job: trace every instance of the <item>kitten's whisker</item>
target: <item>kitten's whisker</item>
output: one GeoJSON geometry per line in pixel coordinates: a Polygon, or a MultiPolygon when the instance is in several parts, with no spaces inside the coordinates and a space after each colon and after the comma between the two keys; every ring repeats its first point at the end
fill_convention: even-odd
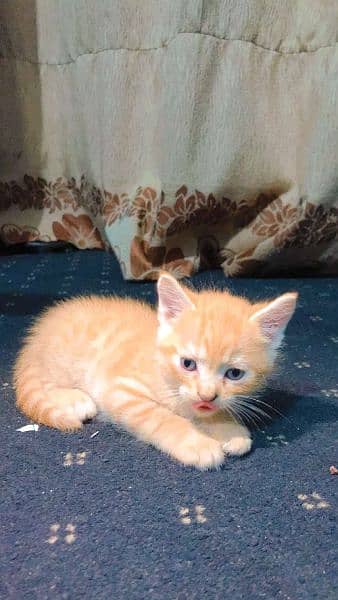
{"type": "Polygon", "coordinates": [[[266,406],[277,414],[277,415],[286,420],[298,431],[299,431],[299,428],[294,424],[292,420],[280,411],[273,406],[259,399],[256,399],[257,402],[266,406]]]}
{"type": "Polygon", "coordinates": [[[244,401],[241,402],[251,411],[264,416],[265,417],[269,417],[269,414],[261,408],[249,403],[244,401]]]}
{"type": "Polygon", "coordinates": [[[246,425],[249,425],[254,428],[258,430],[260,429],[260,424],[256,417],[252,414],[242,410],[242,412],[246,420],[246,425]]]}
{"type": "Polygon", "coordinates": [[[248,421],[256,427],[258,428],[258,426],[257,419],[261,420],[254,412],[250,412],[250,407],[247,406],[243,404],[236,402],[232,402],[232,407],[236,414],[239,415],[243,415],[247,420],[248,421]]]}
{"type": "Polygon", "coordinates": [[[246,417],[249,421],[259,428],[261,423],[265,424],[265,420],[259,415],[268,416],[265,412],[261,410],[255,410],[258,408],[243,402],[238,401],[233,403],[235,405],[237,412],[241,411],[246,417]]]}
{"type": "MultiPolygon", "coordinates": [[[[245,399],[257,402],[265,406],[270,410],[274,411],[278,416],[286,420],[299,432],[299,428],[295,425],[293,421],[283,413],[277,409],[277,408],[270,404],[265,402],[259,398],[258,397],[250,396],[241,396],[240,395],[236,396],[236,397],[245,399]]],[[[268,415],[267,413],[267,416],[271,419],[273,415],[268,415]]]]}
{"type": "Polygon", "coordinates": [[[256,415],[260,422],[265,424],[267,421],[271,421],[271,417],[268,413],[253,406],[245,405],[246,407],[250,412],[251,413],[256,415]]]}
{"type": "Polygon", "coordinates": [[[234,422],[240,422],[244,427],[245,425],[245,424],[240,414],[233,409],[233,407],[231,407],[228,405],[225,410],[226,410],[231,417],[236,421],[234,422]]]}
{"type": "Polygon", "coordinates": [[[242,397],[238,396],[236,396],[235,399],[235,401],[245,405],[246,406],[252,410],[254,410],[263,414],[267,417],[267,413],[262,408],[255,405],[253,401],[252,403],[252,399],[249,400],[249,399],[243,396],[242,397]]]}

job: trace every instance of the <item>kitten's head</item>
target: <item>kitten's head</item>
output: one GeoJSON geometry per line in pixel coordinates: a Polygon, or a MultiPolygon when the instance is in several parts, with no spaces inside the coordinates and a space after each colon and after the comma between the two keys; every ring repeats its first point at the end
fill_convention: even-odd
{"type": "Polygon", "coordinates": [[[233,296],[227,292],[206,290],[196,293],[184,287],[168,274],[162,274],[158,282],[158,345],[160,365],[164,376],[170,390],[170,396],[180,407],[183,413],[201,417],[208,417],[223,409],[236,412],[236,397],[249,397],[262,386],[266,377],[271,371],[287,325],[295,310],[297,293],[286,293],[272,301],[253,304],[245,299],[233,296]]]}

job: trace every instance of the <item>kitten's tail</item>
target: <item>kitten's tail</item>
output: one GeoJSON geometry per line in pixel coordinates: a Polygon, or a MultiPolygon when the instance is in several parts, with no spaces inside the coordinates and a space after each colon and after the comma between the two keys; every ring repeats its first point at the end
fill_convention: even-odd
{"type": "Polygon", "coordinates": [[[14,384],[16,392],[16,403],[21,411],[34,421],[45,425],[63,430],[72,430],[81,428],[84,421],[93,417],[97,412],[97,408],[95,403],[89,395],[77,388],[63,387],[46,382],[41,374],[41,370],[36,366],[29,364],[28,360],[22,355],[17,360],[14,372],[14,384]]]}

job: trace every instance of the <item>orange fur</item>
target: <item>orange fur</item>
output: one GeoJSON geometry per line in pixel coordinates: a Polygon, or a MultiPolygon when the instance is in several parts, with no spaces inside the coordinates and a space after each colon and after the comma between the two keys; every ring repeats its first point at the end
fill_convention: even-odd
{"type": "Polygon", "coordinates": [[[159,303],[158,314],[150,307],[134,300],[102,297],[75,298],[48,309],[34,324],[16,361],[14,376],[18,407],[33,420],[63,430],[73,430],[81,427],[84,421],[100,411],[145,441],[151,443],[182,463],[203,469],[217,467],[223,462],[225,453],[240,455],[250,450],[251,440],[248,430],[230,416],[238,410],[237,396],[248,397],[261,387],[272,368],[283,331],[295,308],[296,294],[286,294],[273,302],[254,304],[225,292],[213,291],[194,292],[181,286],[169,275],[163,274],[158,282],[159,303]],[[244,372],[243,381],[232,381],[222,375],[233,367],[244,372]],[[191,372],[182,367],[182,357],[196,361],[196,370],[191,372]]]}

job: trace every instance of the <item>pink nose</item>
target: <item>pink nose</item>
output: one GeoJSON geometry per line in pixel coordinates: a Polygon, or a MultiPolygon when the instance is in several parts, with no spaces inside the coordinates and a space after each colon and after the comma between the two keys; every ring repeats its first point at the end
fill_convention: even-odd
{"type": "Polygon", "coordinates": [[[207,396],[201,395],[199,392],[199,397],[202,402],[209,402],[211,403],[216,400],[217,396],[217,394],[216,394],[212,396],[207,396]]]}

